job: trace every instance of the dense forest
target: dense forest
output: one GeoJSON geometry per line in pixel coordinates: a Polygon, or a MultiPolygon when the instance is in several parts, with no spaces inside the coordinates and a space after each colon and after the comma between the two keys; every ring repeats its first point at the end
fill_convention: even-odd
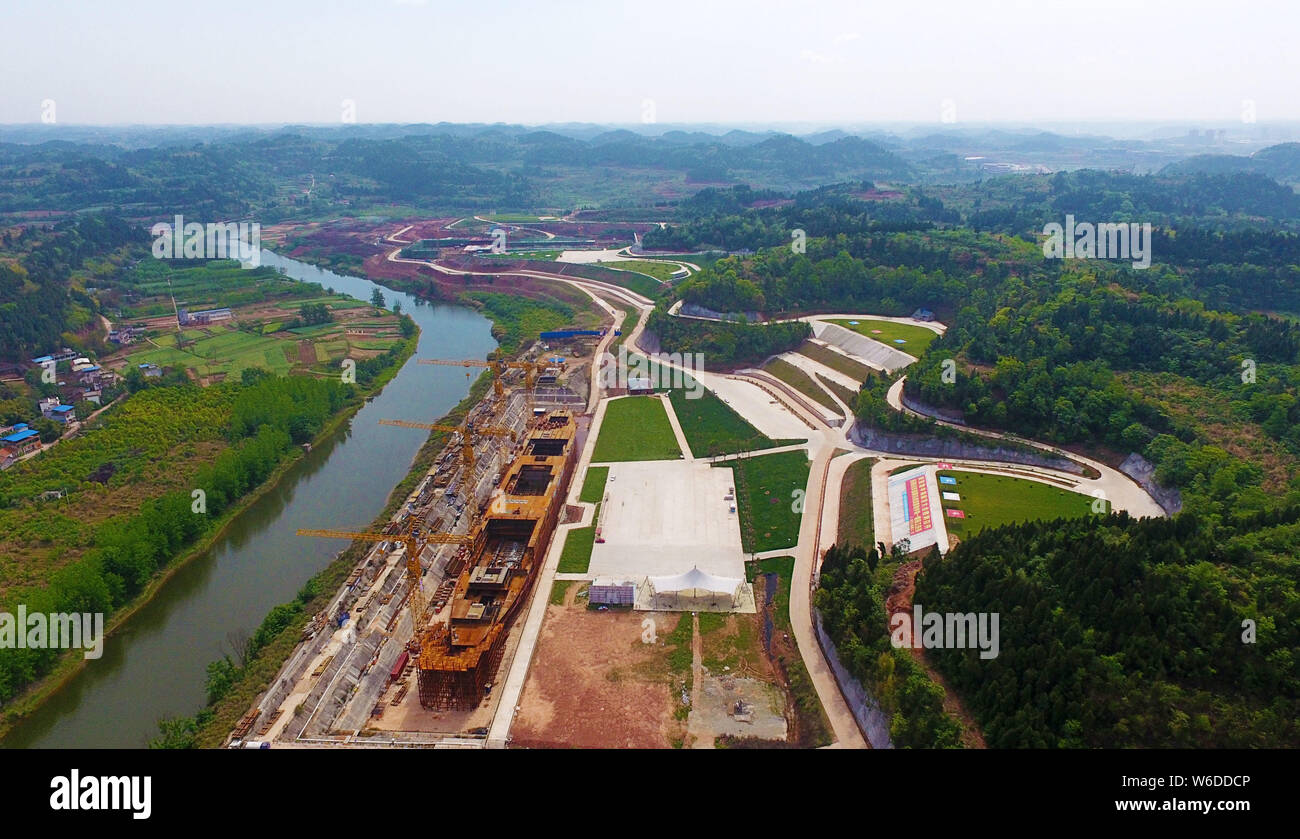
{"type": "MultiPolygon", "coordinates": [[[[1145,271],[1100,260],[1076,261],[1043,259],[1040,248],[1021,239],[959,230],[861,233],[809,239],[803,255],[783,246],[723,259],[677,286],[684,300],[718,311],[856,311],[905,316],[920,307],[934,309],[950,327],[909,371],[906,392],[913,398],[978,426],[1009,430],[1061,444],[1080,443],[1142,453],[1158,465],[1160,480],[1192,490],[1192,501],[1208,514],[1227,504],[1264,509],[1268,493],[1291,484],[1300,450],[1300,324],[1248,308],[1258,298],[1287,296],[1286,287],[1270,281],[1239,283],[1233,309],[1215,310],[1200,299],[1210,296],[1200,282],[1215,272],[1197,266],[1189,248],[1180,253],[1184,265],[1155,264],[1145,271]],[[1251,455],[1234,457],[1218,447],[1203,418],[1190,416],[1200,399],[1181,398],[1182,405],[1161,406],[1170,396],[1185,393],[1212,391],[1240,422],[1251,455]],[[955,383],[941,376],[947,359],[957,361],[955,383]],[[1135,387],[1138,374],[1146,383],[1160,376],[1163,384],[1135,387]]],[[[858,397],[858,419],[892,431],[922,431],[913,421],[893,417],[883,398],[888,382],[872,381],[858,397]]],[[[1265,273],[1295,273],[1286,247],[1270,260],[1266,247],[1251,249],[1265,273]]],[[[1249,242],[1248,234],[1207,234],[1199,238],[1207,258],[1224,238],[1249,242]]],[[[789,345],[754,341],[775,351],[789,345]]],[[[1283,301],[1300,312],[1300,299],[1283,301]]]]}
{"type": "MultiPolygon", "coordinates": [[[[927,654],[977,717],[989,746],[1012,748],[1234,747],[1241,748],[1300,746],[1300,601],[1295,596],[1296,546],[1300,544],[1300,505],[1269,513],[1234,517],[1215,526],[1187,513],[1171,519],[1133,520],[1122,514],[1104,519],[1034,522],[988,530],[965,540],[945,557],[930,556],[917,580],[915,598],[927,611],[1000,613],[1000,655],[982,660],[977,650],[929,650],[927,654]]],[[[846,610],[819,596],[834,619],[843,620],[846,610]]]]}
{"type": "MultiPolygon", "coordinates": [[[[970,186],[1011,195],[1042,188],[1031,206],[1035,226],[1070,211],[1123,219],[1135,212],[1159,213],[1172,226],[1155,229],[1152,267],[1141,271],[1124,262],[1047,259],[1026,218],[950,230],[933,204],[911,229],[887,229],[870,202],[851,197],[867,185],[823,190],[777,207],[762,208],[772,197],[738,192],[696,196],[697,217],[662,236],[680,246],[724,234],[728,248],[755,246],[756,253],[726,256],[676,287],[683,300],[715,311],[757,311],[772,316],[821,311],[905,315],[929,308],[949,327],[908,370],[905,391],[912,401],[970,424],[1091,450],[1113,464],[1134,451],[1156,464],[1156,481],[1181,490],[1183,511],[1171,520],[1039,523],[980,533],[942,559],[931,555],[918,579],[916,602],[936,611],[996,611],[1002,615],[1002,653],[994,662],[951,651],[938,656],[938,667],[972,712],[991,746],[1251,746],[1300,743],[1295,725],[1295,570],[1300,553],[1300,293],[1294,192],[1256,175],[1140,178],[1091,172],[970,186]],[[802,226],[808,235],[804,253],[791,248],[790,229],[802,226]],[[1242,645],[1242,620],[1261,627],[1254,644],[1242,645]],[[954,360],[955,380],[941,373],[954,360]],[[1236,224],[1258,214],[1254,228],[1236,224]]],[[[928,696],[938,689],[918,670],[909,674],[888,648],[882,589],[869,552],[837,550],[828,556],[816,603],[847,665],[895,716],[897,745],[947,745],[951,736],[928,696]]],[[[884,396],[894,378],[874,374],[862,384],[855,405],[858,421],[887,431],[935,436],[934,424],[890,409],[884,396]]],[[[896,206],[915,206],[919,190],[908,190],[896,206]]]]}
{"type": "Polygon", "coordinates": [[[87,215],[71,221],[60,222],[47,231],[31,227],[0,233],[0,360],[28,359],[37,353],[44,353],[70,342],[64,334],[86,326],[96,309],[93,299],[71,281],[75,273],[94,258],[101,266],[112,263],[108,258],[112,252],[147,241],[145,231],[110,215],[87,215]]]}
{"type": "Polygon", "coordinates": [[[658,338],[661,351],[669,353],[700,353],[706,370],[723,370],[746,364],[760,362],[769,356],[790,350],[798,346],[811,335],[811,327],[806,322],[792,322],[763,325],[718,321],[697,320],[670,316],[657,308],[647,320],[646,330],[658,338]]]}
{"type": "Polygon", "coordinates": [[[890,739],[897,748],[961,748],[961,726],[943,710],[943,689],[933,682],[907,649],[892,646],[885,605],[885,588],[875,576],[880,559],[877,549],[832,545],[825,554],[814,601],[843,664],[879,703],[881,710],[890,715],[890,739]]]}

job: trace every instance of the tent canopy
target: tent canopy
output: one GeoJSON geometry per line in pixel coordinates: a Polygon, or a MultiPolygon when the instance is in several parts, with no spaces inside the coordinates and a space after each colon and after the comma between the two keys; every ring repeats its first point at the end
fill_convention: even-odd
{"type": "Polygon", "coordinates": [[[701,570],[696,566],[689,571],[675,576],[648,577],[648,581],[656,593],[677,593],[689,596],[699,596],[715,593],[733,596],[744,581],[736,578],[717,577],[701,570]]]}

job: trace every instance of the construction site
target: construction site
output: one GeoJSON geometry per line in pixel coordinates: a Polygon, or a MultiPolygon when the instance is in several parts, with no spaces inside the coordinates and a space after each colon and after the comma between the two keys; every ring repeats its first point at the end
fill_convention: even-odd
{"type": "Polygon", "coordinates": [[[303,529],[298,535],[374,543],[326,609],[317,614],[304,632],[302,642],[269,689],[233,730],[229,743],[233,747],[340,745],[481,746],[495,709],[494,683],[501,668],[513,655],[518,636],[517,615],[528,598],[559,516],[585,426],[561,398],[547,400],[565,374],[551,358],[516,362],[426,361],[421,362],[493,369],[493,388],[457,427],[394,419],[381,424],[449,433],[446,446],[385,528],[377,533],[303,529]],[[550,391],[537,392],[542,379],[550,381],[550,391]]]}

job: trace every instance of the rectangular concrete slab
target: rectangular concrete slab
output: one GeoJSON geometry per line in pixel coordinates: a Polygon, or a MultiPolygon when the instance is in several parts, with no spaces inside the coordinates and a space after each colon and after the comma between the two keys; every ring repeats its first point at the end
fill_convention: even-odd
{"type": "Polygon", "coordinates": [[[733,470],[697,462],[619,462],[611,465],[601,512],[599,538],[605,540],[593,546],[589,572],[593,576],[641,579],[647,576],[670,576],[687,572],[693,567],[719,577],[744,578],[745,571],[738,512],[731,512],[737,502],[725,499],[735,484],[733,470]]]}

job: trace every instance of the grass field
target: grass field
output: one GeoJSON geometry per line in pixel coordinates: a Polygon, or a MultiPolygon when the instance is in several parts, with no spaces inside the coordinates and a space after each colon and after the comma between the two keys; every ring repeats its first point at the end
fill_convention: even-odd
{"type": "Polygon", "coordinates": [[[762,434],[712,392],[701,388],[702,397],[693,399],[686,397],[691,388],[669,390],[669,397],[692,453],[696,458],[760,450],[805,441],[801,439],[774,440],[762,434]]]}
{"type": "Polygon", "coordinates": [[[681,269],[675,264],[650,260],[623,260],[609,263],[598,263],[606,267],[622,270],[633,271],[648,275],[662,282],[668,282],[672,280],[672,275],[681,269]]]}
{"type": "Polygon", "coordinates": [[[831,322],[857,332],[869,338],[891,346],[917,357],[938,337],[937,333],[923,327],[889,321],[865,319],[833,320],[831,322]],[[903,344],[894,343],[898,339],[904,340],[903,344]]]}
{"type": "Polygon", "coordinates": [[[491,253],[479,253],[478,256],[490,259],[516,260],[523,259],[532,261],[553,262],[561,255],[562,251],[557,250],[539,251],[523,251],[511,252],[497,254],[491,253]]]}
{"type": "Polygon", "coordinates": [[[611,276],[610,280],[643,296],[654,299],[663,291],[664,285],[655,278],[634,270],[621,268],[627,263],[600,263],[601,267],[612,268],[617,264],[619,273],[616,279],[611,276]]]}
{"type": "Polygon", "coordinates": [[[955,492],[961,496],[961,501],[942,501],[943,507],[964,510],[966,519],[949,518],[945,512],[944,524],[950,534],[960,537],[973,535],[984,529],[1011,523],[1032,520],[1047,520],[1063,517],[1071,518],[1092,515],[1093,497],[1038,482],[997,475],[959,471],[940,471],[938,475],[956,477],[956,486],[939,483],[939,490],[955,492]]]}
{"type": "Polygon", "coordinates": [[[842,411],[829,394],[814,381],[807,373],[790,363],[778,358],[773,358],[762,369],[838,415],[842,411]]]}
{"type": "Polygon", "coordinates": [[[553,585],[548,598],[548,604],[553,605],[560,606],[564,605],[567,592],[571,586],[579,584],[578,581],[556,581],[553,585]]]}
{"type": "Polygon", "coordinates": [[[851,409],[855,409],[857,402],[858,393],[818,373],[815,377],[817,382],[841,400],[847,406],[851,409]]]}
{"type": "Polygon", "coordinates": [[[598,503],[602,500],[605,486],[608,477],[609,467],[605,466],[595,466],[587,469],[579,498],[579,502],[598,503]]]}
{"type": "Polygon", "coordinates": [[[575,314],[573,308],[555,298],[536,299],[495,292],[471,292],[461,296],[479,303],[493,321],[492,334],[506,353],[513,353],[533,342],[540,332],[554,330],[572,325],[575,314]]]}
{"type": "Polygon", "coordinates": [[[535,215],[516,213],[502,213],[500,214],[482,214],[480,217],[490,222],[512,224],[520,224],[537,223],[541,221],[541,218],[535,215]]]}
{"type": "Polygon", "coordinates": [[[805,451],[791,451],[740,459],[717,464],[734,468],[743,547],[746,552],[758,552],[794,546],[797,542],[802,513],[802,493],[806,488],[810,467],[805,451]]]}
{"type": "Polygon", "coordinates": [[[849,377],[860,383],[866,380],[872,373],[871,368],[844,355],[810,341],[806,341],[795,351],[849,377]]]}
{"type": "Polygon", "coordinates": [[[200,339],[182,349],[168,347],[143,349],[129,356],[129,365],[148,362],[163,366],[176,366],[192,368],[200,375],[226,374],[237,375],[245,368],[260,367],[279,374],[286,374],[292,366],[285,351],[294,343],[276,337],[256,335],[231,330],[200,339]]]}
{"type": "MultiPolygon", "coordinates": [[[[591,526],[574,529],[568,532],[557,568],[558,573],[587,573],[595,538],[595,524],[591,526]]],[[[598,506],[596,516],[600,515],[598,506]]]]}
{"type": "Polygon", "coordinates": [[[871,469],[876,459],[865,458],[850,465],[846,471],[841,488],[839,520],[837,530],[837,543],[841,545],[857,544],[868,548],[875,543],[872,498],[871,469]]]}
{"type": "Polygon", "coordinates": [[[662,402],[657,398],[627,397],[608,401],[593,456],[593,462],[611,462],[679,459],[682,455],[662,402]]]}

